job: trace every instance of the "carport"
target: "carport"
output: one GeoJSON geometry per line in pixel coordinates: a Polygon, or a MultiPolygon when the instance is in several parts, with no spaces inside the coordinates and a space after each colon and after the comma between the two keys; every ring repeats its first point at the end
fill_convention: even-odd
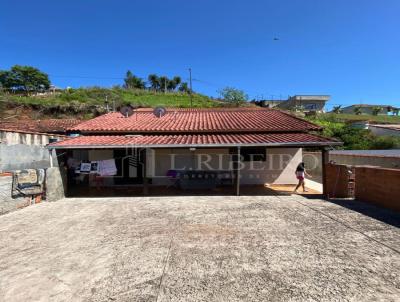
{"type": "MultiPolygon", "coordinates": [[[[48,147],[56,151],[60,162],[67,163],[78,158],[99,160],[101,157],[116,160],[118,173],[114,176],[99,177],[86,173],[88,187],[74,183],[73,179],[69,176],[67,187],[72,196],[78,196],[83,193],[87,193],[91,196],[98,194],[108,196],[115,196],[154,195],[208,194],[213,195],[240,195],[243,188],[247,195],[253,190],[261,195],[275,194],[273,185],[289,185],[294,173],[294,169],[300,161],[303,148],[318,150],[322,151],[322,158],[326,163],[328,156],[329,148],[340,143],[312,134],[263,134],[265,135],[206,136],[174,137],[162,136],[152,137],[140,135],[130,136],[81,136],[53,144],[48,147]],[[132,161],[136,163],[134,176],[130,177],[132,167],[129,165],[132,161]],[[177,175],[171,175],[172,171],[177,175]]],[[[66,166],[67,170],[71,168],[66,166]]]]}
{"type": "Polygon", "coordinates": [[[88,184],[88,188],[108,188],[124,190],[130,196],[129,190],[148,195],[150,191],[159,188],[170,192],[178,188],[186,192],[202,191],[210,194],[219,189],[225,194],[240,195],[243,186],[263,186],[296,184],[297,180],[294,174],[296,167],[302,160],[302,148],[321,150],[323,161],[327,161],[327,151],[341,142],[320,136],[321,127],[283,111],[271,109],[255,108],[168,109],[163,111],[163,115],[154,114],[151,108],[132,110],[130,117],[119,112],[112,112],[82,123],[68,130],[70,138],[51,144],[47,147],[55,150],[63,171],[68,171],[69,189],[77,185],[71,180],[73,175],[78,174],[78,181],[88,184]]]}

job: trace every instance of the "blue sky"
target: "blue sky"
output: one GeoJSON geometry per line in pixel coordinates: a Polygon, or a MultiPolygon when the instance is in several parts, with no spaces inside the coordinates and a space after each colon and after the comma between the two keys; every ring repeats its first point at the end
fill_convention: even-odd
{"type": "Polygon", "coordinates": [[[400,105],[400,0],[340,0],[330,1],[320,0],[228,1],[204,0],[124,1],[120,0],[18,1],[0,0],[0,69],[5,69],[15,64],[33,65],[48,73],[53,83],[62,87],[70,86],[74,87],[95,85],[106,86],[120,84],[127,69],[144,78],[151,73],[170,76],[177,75],[187,78],[189,66],[193,69],[194,90],[217,97],[217,91],[225,86],[233,86],[244,90],[250,97],[267,98],[299,94],[330,94],[332,98],[330,104],[373,103],[400,105]]]}

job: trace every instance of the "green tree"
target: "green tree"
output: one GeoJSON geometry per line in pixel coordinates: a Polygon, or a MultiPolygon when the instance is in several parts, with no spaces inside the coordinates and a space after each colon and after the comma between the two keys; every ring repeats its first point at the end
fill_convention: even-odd
{"type": "Polygon", "coordinates": [[[124,87],[128,89],[136,88],[137,89],[143,89],[145,88],[145,84],[143,80],[140,78],[136,76],[129,70],[128,70],[124,79],[124,87]]]}
{"type": "Polygon", "coordinates": [[[377,116],[382,110],[382,108],[378,106],[374,107],[372,109],[372,115],[377,116]]]}
{"type": "Polygon", "coordinates": [[[235,106],[239,106],[242,104],[247,101],[248,97],[244,92],[244,91],[231,87],[225,87],[225,88],[219,91],[219,93],[224,100],[228,102],[237,105],[235,106]]]}
{"type": "Polygon", "coordinates": [[[323,127],[323,135],[329,137],[333,137],[338,139],[344,143],[343,148],[349,150],[358,150],[381,149],[391,149],[400,147],[400,138],[392,136],[375,136],[370,130],[366,129],[353,128],[350,124],[346,124],[338,119],[333,115],[329,116],[320,116],[317,118],[310,118],[311,121],[323,127]]]}
{"type": "Polygon", "coordinates": [[[29,66],[13,65],[10,70],[6,71],[0,71],[0,83],[2,87],[10,90],[19,91],[23,91],[27,93],[45,90],[49,88],[51,83],[47,74],[34,67],[29,66]]]}
{"type": "Polygon", "coordinates": [[[334,106],[332,111],[336,114],[340,114],[342,111],[342,106],[340,105],[336,106],[334,106]]]}
{"type": "Polygon", "coordinates": [[[168,90],[174,91],[172,90],[174,90],[178,87],[181,82],[181,78],[179,76],[175,76],[173,79],[169,79],[168,82],[167,86],[168,90]]]}
{"type": "Polygon", "coordinates": [[[160,89],[160,81],[159,77],[155,74],[151,74],[148,76],[148,80],[150,84],[150,89],[157,91],[161,90],[160,89]]]}
{"type": "Polygon", "coordinates": [[[357,115],[361,115],[362,113],[361,107],[360,106],[356,106],[354,109],[354,113],[357,115]]]}
{"type": "Polygon", "coordinates": [[[7,79],[8,71],[6,71],[0,70],[0,88],[1,90],[5,88],[6,88],[6,83],[7,79]]]}
{"type": "Polygon", "coordinates": [[[167,76],[160,76],[159,79],[160,86],[160,90],[164,91],[165,92],[166,92],[168,88],[169,80],[167,76]]]}
{"type": "Polygon", "coordinates": [[[392,136],[375,136],[371,144],[371,149],[383,149],[381,150],[388,149],[395,149],[399,148],[400,144],[400,140],[398,137],[392,136]]]}
{"type": "Polygon", "coordinates": [[[187,82],[182,82],[179,86],[178,90],[185,93],[189,93],[190,91],[189,87],[187,82]]]}

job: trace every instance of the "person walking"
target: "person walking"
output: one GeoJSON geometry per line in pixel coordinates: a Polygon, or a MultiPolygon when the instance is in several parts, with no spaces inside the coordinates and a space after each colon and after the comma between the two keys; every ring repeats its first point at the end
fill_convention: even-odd
{"type": "Polygon", "coordinates": [[[297,167],[295,173],[298,180],[298,183],[296,187],[293,192],[295,194],[301,185],[303,189],[303,192],[308,192],[305,187],[305,176],[311,178],[313,177],[306,172],[306,171],[304,162],[301,162],[297,167]]]}

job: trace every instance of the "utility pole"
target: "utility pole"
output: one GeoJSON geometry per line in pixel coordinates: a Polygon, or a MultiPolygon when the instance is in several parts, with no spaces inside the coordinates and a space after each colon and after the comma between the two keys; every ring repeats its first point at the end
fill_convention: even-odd
{"type": "Polygon", "coordinates": [[[191,108],[193,107],[193,103],[192,88],[192,74],[191,70],[192,71],[190,67],[189,69],[189,81],[190,89],[189,87],[190,91],[189,92],[190,96],[190,100],[191,108]]]}
{"type": "Polygon", "coordinates": [[[106,112],[109,113],[109,108],[108,97],[106,94],[105,100],[106,108],[106,112]]]}

